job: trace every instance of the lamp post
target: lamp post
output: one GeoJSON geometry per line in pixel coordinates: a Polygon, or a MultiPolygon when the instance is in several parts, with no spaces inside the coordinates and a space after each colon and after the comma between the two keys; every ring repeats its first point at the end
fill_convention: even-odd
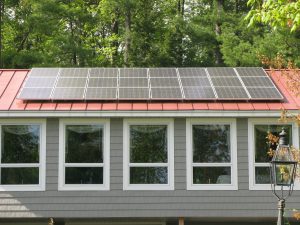
{"type": "Polygon", "coordinates": [[[278,201],[278,218],[277,225],[284,225],[284,221],[283,217],[285,205],[285,201],[292,193],[294,185],[294,181],[296,173],[297,162],[294,157],[290,150],[290,146],[289,146],[287,138],[287,134],[283,128],[279,136],[279,143],[276,150],[270,163],[271,186],[273,194],[277,197],[278,201]]]}

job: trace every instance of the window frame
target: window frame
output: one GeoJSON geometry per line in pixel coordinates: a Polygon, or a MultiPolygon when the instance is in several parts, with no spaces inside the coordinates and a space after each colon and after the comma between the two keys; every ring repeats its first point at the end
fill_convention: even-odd
{"type": "Polygon", "coordinates": [[[187,190],[238,190],[238,179],[237,156],[237,141],[236,122],[236,118],[186,118],[186,160],[187,182],[187,190]],[[192,129],[193,125],[230,125],[230,145],[231,163],[193,163],[193,131],[192,129]],[[216,167],[231,167],[231,184],[193,184],[193,167],[205,167],[209,166],[216,167]]]}
{"type": "Polygon", "coordinates": [[[132,119],[128,118],[123,120],[123,180],[123,190],[174,190],[174,120],[170,118],[161,119],[159,118],[150,118],[144,119],[140,118],[136,119],[132,119]],[[130,125],[167,125],[168,152],[168,163],[130,163],[130,145],[129,147],[130,142],[129,138],[130,138],[130,125]],[[141,167],[158,167],[160,166],[168,168],[168,184],[130,184],[130,166],[141,167]]]}
{"type": "MultiPolygon", "coordinates": [[[[289,144],[294,146],[299,149],[299,126],[294,122],[290,122],[282,123],[278,121],[278,118],[249,118],[248,121],[248,154],[249,160],[248,158],[249,168],[249,190],[271,190],[271,184],[256,184],[255,181],[255,168],[258,167],[269,167],[269,163],[256,163],[255,160],[255,137],[254,133],[255,129],[254,130],[255,125],[292,125],[292,142],[294,143],[289,143],[289,144]]],[[[299,182],[295,183],[294,190],[300,190],[300,187],[299,182]]]]}
{"type": "Polygon", "coordinates": [[[104,191],[110,189],[110,119],[88,118],[89,119],[83,118],[63,118],[59,120],[59,159],[58,190],[61,191],[83,190],[90,191],[104,191]],[[65,163],[65,145],[66,129],[65,129],[67,125],[99,125],[103,126],[103,163],[65,163]],[[94,166],[95,167],[103,167],[103,184],[65,184],[65,169],[67,166],[84,167],[94,166]]]}
{"type": "Polygon", "coordinates": [[[2,164],[0,159],[0,168],[21,168],[30,167],[28,168],[34,167],[39,168],[39,184],[35,184],[5,185],[0,184],[0,191],[45,191],[46,171],[46,119],[21,119],[18,118],[14,119],[0,119],[0,157],[1,159],[2,135],[2,125],[16,125],[14,126],[22,125],[38,125],[40,134],[39,139],[39,163],[4,163],[2,164]]]}

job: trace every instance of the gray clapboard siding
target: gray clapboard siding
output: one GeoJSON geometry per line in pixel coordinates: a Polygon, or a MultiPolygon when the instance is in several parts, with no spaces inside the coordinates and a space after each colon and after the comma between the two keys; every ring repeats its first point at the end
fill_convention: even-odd
{"type": "MultiPolygon", "coordinates": [[[[58,159],[59,137],[59,120],[55,118],[47,119],[47,153],[46,192],[0,192],[0,217],[4,218],[17,217],[48,217],[71,218],[108,218],[123,217],[156,218],[161,217],[165,218],[192,217],[213,218],[217,217],[232,218],[248,218],[253,217],[257,219],[261,218],[276,217],[276,200],[269,191],[249,191],[248,170],[248,118],[237,119],[237,137],[238,171],[239,191],[186,191],[186,118],[175,118],[174,123],[174,133],[175,147],[174,151],[175,161],[175,190],[171,191],[123,191],[123,118],[117,118],[111,119],[110,168],[110,191],[58,191],[58,159]]],[[[299,191],[295,191],[289,202],[289,208],[298,207],[300,195],[299,191]]]]}

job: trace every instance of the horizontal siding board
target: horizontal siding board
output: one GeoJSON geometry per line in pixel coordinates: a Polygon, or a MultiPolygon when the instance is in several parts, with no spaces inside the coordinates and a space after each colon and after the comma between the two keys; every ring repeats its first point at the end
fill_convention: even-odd
{"type": "MultiPolygon", "coordinates": [[[[47,168],[46,191],[42,192],[0,192],[0,217],[44,217],[75,218],[101,217],[105,218],[118,217],[123,218],[136,217],[164,217],[170,217],[175,218],[179,215],[186,217],[209,217],[213,218],[217,216],[226,218],[235,217],[254,217],[258,218],[271,217],[276,217],[276,202],[270,191],[249,191],[248,178],[248,122],[246,118],[237,119],[238,175],[239,191],[186,191],[186,118],[176,118],[174,121],[175,191],[123,191],[123,118],[111,119],[110,130],[110,181],[111,191],[58,191],[58,174],[59,120],[55,118],[47,119],[47,168]]],[[[299,206],[300,191],[295,191],[289,202],[289,208],[299,206]]]]}

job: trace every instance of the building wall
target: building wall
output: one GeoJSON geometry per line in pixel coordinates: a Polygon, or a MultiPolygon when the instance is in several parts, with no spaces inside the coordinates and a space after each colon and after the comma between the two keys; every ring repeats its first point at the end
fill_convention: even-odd
{"type": "MultiPolygon", "coordinates": [[[[0,218],[48,217],[61,218],[113,218],[117,217],[124,218],[179,218],[177,217],[212,219],[217,217],[226,219],[237,218],[244,220],[252,217],[256,220],[276,217],[276,200],[269,191],[249,191],[248,170],[248,131],[246,118],[237,118],[238,182],[239,191],[186,191],[186,122],[184,118],[175,118],[175,190],[171,191],[123,191],[123,150],[123,118],[117,118],[111,119],[111,130],[110,187],[111,191],[58,191],[58,174],[59,122],[58,118],[49,118],[47,122],[47,155],[46,192],[0,192],[0,218]]],[[[292,198],[288,202],[288,208],[298,208],[300,201],[300,191],[295,191],[292,198]]]]}

